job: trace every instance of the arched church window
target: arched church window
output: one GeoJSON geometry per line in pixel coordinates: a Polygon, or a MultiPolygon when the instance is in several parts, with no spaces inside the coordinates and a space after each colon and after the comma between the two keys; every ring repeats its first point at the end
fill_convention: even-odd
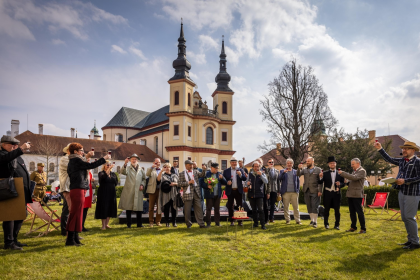
{"type": "Polygon", "coordinates": [[[206,144],[213,145],[213,129],[210,127],[209,126],[206,130],[206,144]]]}
{"type": "Polygon", "coordinates": [[[174,105],[179,105],[179,92],[177,91],[175,92],[174,101],[174,105]]]}
{"type": "Polygon", "coordinates": [[[223,102],[222,105],[222,114],[227,114],[228,113],[227,110],[228,112],[227,106],[227,102],[223,102]]]}

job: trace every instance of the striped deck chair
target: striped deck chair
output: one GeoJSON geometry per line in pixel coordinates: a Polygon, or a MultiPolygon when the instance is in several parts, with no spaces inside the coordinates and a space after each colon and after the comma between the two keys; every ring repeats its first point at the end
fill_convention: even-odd
{"type": "Polygon", "coordinates": [[[27,211],[29,215],[29,217],[27,217],[24,221],[24,222],[29,221],[34,219],[35,214],[33,210],[30,205],[31,204],[27,204],[27,211]]]}
{"type": "Polygon", "coordinates": [[[56,213],[57,210],[53,210],[48,207],[46,208],[51,211],[46,212],[41,203],[37,202],[32,203],[28,204],[33,211],[34,215],[29,232],[24,235],[27,236],[31,233],[41,231],[37,237],[43,236],[54,230],[59,230],[60,221],[60,217],[56,213]],[[37,218],[43,223],[39,227],[35,228],[34,224],[37,218]]]}

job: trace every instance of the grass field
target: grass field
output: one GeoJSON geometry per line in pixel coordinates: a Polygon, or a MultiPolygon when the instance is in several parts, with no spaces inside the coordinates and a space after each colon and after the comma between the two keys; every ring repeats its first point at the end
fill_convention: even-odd
{"type": "MultiPolygon", "coordinates": [[[[23,236],[29,229],[29,223],[24,223],[21,232],[20,241],[29,244],[23,252],[0,250],[0,279],[203,279],[381,279],[419,279],[420,271],[420,250],[408,251],[402,249],[397,243],[406,241],[405,227],[401,221],[388,221],[389,214],[367,214],[367,234],[346,233],[345,229],[350,227],[348,207],[341,207],[342,217],[341,230],[325,230],[319,218],[320,227],[315,229],[308,226],[309,221],[303,221],[304,225],[286,225],[284,220],[268,226],[267,230],[263,231],[258,227],[251,235],[250,222],[245,223],[244,235],[239,231],[235,240],[234,228],[229,227],[229,238],[226,234],[226,222],[219,228],[200,229],[195,223],[192,229],[187,229],[185,224],[178,224],[178,228],[155,227],[139,229],[135,228],[129,229],[113,220],[112,230],[100,231],[101,221],[93,219],[94,208],[90,209],[87,220],[87,227],[91,230],[83,234],[85,246],[79,247],[64,247],[65,239],[56,230],[45,237],[36,238],[23,236]]],[[[300,205],[300,211],[306,211],[306,206],[300,205]]],[[[61,210],[60,205],[52,208],[61,210]]]]}

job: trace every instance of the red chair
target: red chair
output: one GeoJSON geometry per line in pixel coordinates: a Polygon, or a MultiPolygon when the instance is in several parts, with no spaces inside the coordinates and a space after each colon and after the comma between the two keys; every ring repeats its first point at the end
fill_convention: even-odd
{"type": "Polygon", "coordinates": [[[51,210],[51,209],[47,207],[50,211],[51,212],[46,212],[41,203],[37,202],[34,202],[27,205],[32,209],[34,213],[34,217],[32,220],[31,227],[29,231],[24,235],[27,236],[32,233],[35,232],[41,231],[38,236],[38,237],[46,235],[50,232],[54,230],[59,230],[60,222],[60,218],[56,213],[57,210],[51,210]],[[35,228],[35,221],[38,217],[41,223],[40,227],[35,228]],[[46,230],[40,231],[46,226],[46,230]]]}
{"type": "Polygon", "coordinates": [[[223,200],[227,200],[228,198],[226,194],[225,195],[225,191],[223,191],[223,194],[221,199],[223,200]]]}
{"type": "Polygon", "coordinates": [[[388,208],[388,202],[389,192],[376,192],[374,198],[372,202],[372,205],[368,205],[369,209],[369,214],[370,210],[372,210],[376,213],[377,213],[375,209],[377,208],[381,208],[382,210],[381,215],[385,210],[389,215],[388,208]],[[386,205],[386,210],[385,208],[386,205]]]}
{"type": "Polygon", "coordinates": [[[27,217],[24,221],[24,222],[28,221],[33,220],[35,215],[34,211],[31,207],[30,204],[27,204],[27,212],[29,213],[29,217],[27,217]]]}

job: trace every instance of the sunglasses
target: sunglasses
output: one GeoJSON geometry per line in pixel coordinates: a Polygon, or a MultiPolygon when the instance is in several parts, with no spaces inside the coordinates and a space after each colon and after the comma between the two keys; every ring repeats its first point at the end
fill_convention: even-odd
{"type": "Polygon", "coordinates": [[[269,164],[273,164],[273,162],[268,162],[269,164]]]}

